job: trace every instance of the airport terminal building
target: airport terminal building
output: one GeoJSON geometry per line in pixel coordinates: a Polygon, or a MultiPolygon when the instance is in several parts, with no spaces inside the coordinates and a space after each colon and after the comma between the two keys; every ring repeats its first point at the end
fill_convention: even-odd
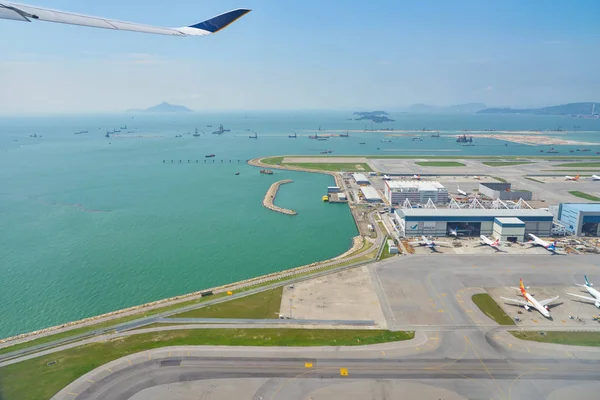
{"type": "Polygon", "coordinates": [[[483,235],[513,240],[522,241],[525,234],[530,233],[543,237],[550,236],[554,217],[549,211],[539,209],[438,209],[413,208],[409,209],[396,209],[394,215],[395,224],[399,235],[403,237],[412,237],[424,235],[429,236],[446,236],[450,229],[456,229],[460,235],[477,237],[483,235]]]}
{"type": "Polygon", "coordinates": [[[386,180],[385,183],[384,193],[387,200],[390,204],[401,204],[407,199],[413,204],[426,204],[430,198],[436,204],[443,204],[449,201],[447,189],[441,183],[434,181],[396,181],[386,180]]]}
{"type": "Polygon", "coordinates": [[[600,203],[563,203],[559,205],[558,212],[558,220],[564,224],[569,233],[579,236],[600,236],[600,203]]]}

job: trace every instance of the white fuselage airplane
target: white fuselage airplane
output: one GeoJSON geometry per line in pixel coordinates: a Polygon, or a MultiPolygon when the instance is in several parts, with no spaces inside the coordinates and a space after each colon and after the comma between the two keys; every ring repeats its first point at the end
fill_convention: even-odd
{"type": "Polygon", "coordinates": [[[410,242],[411,245],[415,245],[426,246],[434,250],[436,246],[449,246],[449,244],[445,242],[437,242],[431,239],[430,239],[423,235],[420,241],[410,242]]]}
{"type": "Polygon", "coordinates": [[[501,297],[502,299],[522,306],[528,311],[532,308],[534,308],[540,312],[544,317],[551,319],[551,316],[549,312],[548,304],[560,297],[558,296],[552,298],[539,301],[535,299],[532,295],[527,292],[523,284],[523,280],[520,278],[520,287],[519,289],[525,301],[520,300],[516,299],[512,299],[501,297]]]}
{"type": "Polygon", "coordinates": [[[556,241],[552,243],[549,243],[543,240],[532,234],[528,234],[528,236],[532,239],[527,243],[532,243],[535,245],[543,247],[547,250],[553,253],[556,253],[556,241]]]}
{"type": "Polygon", "coordinates": [[[457,193],[463,196],[467,196],[467,193],[466,192],[462,190],[457,186],[457,193]]]}
{"type": "Polygon", "coordinates": [[[596,307],[600,308],[600,292],[592,287],[594,285],[588,282],[587,276],[584,275],[585,283],[584,285],[576,284],[578,286],[585,288],[586,290],[592,297],[589,297],[576,294],[569,293],[567,292],[568,295],[580,298],[588,301],[593,302],[596,307]]]}
{"type": "Polygon", "coordinates": [[[580,177],[580,176],[578,173],[575,177],[571,176],[565,176],[565,180],[568,181],[578,181],[580,177]]]}
{"type": "Polygon", "coordinates": [[[501,242],[497,239],[494,241],[491,240],[491,239],[484,235],[480,235],[481,243],[483,245],[487,245],[495,249],[496,250],[500,251],[499,247],[500,243],[501,242]]]}
{"type": "Polygon", "coordinates": [[[5,19],[26,22],[30,22],[34,20],[67,24],[107,29],[132,31],[146,33],[179,36],[203,36],[212,34],[219,31],[251,11],[248,9],[237,9],[221,14],[209,19],[193,25],[175,28],[169,28],[139,24],[135,23],[73,13],[32,6],[13,3],[0,0],[0,19],[5,19]]]}
{"type": "Polygon", "coordinates": [[[596,175],[592,175],[591,179],[593,180],[591,181],[600,181],[600,176],[596,175]]]}
{"type": "Polygon", "coordinates": [[[421,180],[421,179],[420,175],[415,174],[414,176],[413,174],[413,179],[417,180],[421,180]]]}

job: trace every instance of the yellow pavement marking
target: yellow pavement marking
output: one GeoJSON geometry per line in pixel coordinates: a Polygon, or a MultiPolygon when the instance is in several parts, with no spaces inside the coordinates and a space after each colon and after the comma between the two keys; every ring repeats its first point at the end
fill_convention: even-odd
{"type": "Polygon", "coordinates": [[[436,341],[440,339],[437,337],[431,337],[427,340],[435,340],[436,341]]]}
{"type": "Polygon", "coordinates": [[[188,357],[190,354],[190,352],[187,352],[188,357]]]}
{"type": "Polygon", "coordinates": [[[419,347],[415,347],[415,348],[419,353],[420,349],[419,347]]]}
{"type": "Polygon", "coordinates": [[[171,350],[168,355],[169,358],[171,355],[171,350]]]}
{"type": "Polygon", "coordinates": [[[386,353],[383,351],[381,351],[381,353],[384,357],[386,353]]]}
{"type": "Polygon", "coordinates": [[[346,368],[340,368],[340,376],[348,376],[348,369],[346,368]]]}
{"type": "Polygon", "coordinates": [[[474,266],[473,264],[472,268],[476,268],[475,264],[474,266]]]}
{"type": "Polygon", "coordinates": [[[446,293],[443,293],[439,296],[445,297],[446,295],[446,293]]]}
{"type": "Polygon", "coordinates": [[[314,365],[310,362],[305,362],[305,368],[312,368],[313,366],[314,365]]]}
{"type": "Polygon", "coordinates": [[[88,379],[88,382],[92,383],[96,383],[95,382],[94,380],[88,379]]]}
{"type": "Polygon", "coordinates": [[[439,309],[438,311],[439,313],[443,313],[445,311],[443,309],[439,309]]]}
{"type": "Polygon", "coordinates": [[[110,373],[114,372],[109,368],[108,367],[106,368],[110,373]]]}
{"type": "Polygon", "coordinates": [[[512,348],[513,344],[511,343],[509,343],[508,346],[510,348],[512,348]]]}
{"type": "Polygon", "coordinates": [[[71,392],[66,393],[73,396],[78,396],[78,394],[71,392]]]}
{"type": "Polygon", "coordinates": [[[148,360],[151,360],[151,354],[152,353],[148,352],[148,360]]]}
{"type": "Polygon", "coordinates": [[[130,359],[127,359],[127,361],[128,361],[130,366],[133,365],[130,359]]]}
{"type": "Polygon", "coordinates": [[[510,273],[512,271],[509,269],[507,269],[507,272],[510,273]]]}
{"type": "Polygon", "coordinates": [[[465,309],[465,312],[467,313],[471,313],[474,311],[470,309],[465,309]]]}
{"type": "Polygon", "coordinates": [[[528,352],[531,353],[531,351],[529,347],[525,346],[528,352]]]}
{"type": "Polygon", "coordinates": [[[468,343],[471,347],[477,358],[492,380],[496,386],[498,390],[498,391],[502,396],[500,397],[504,397],[504,393],[498,383],[489,370],[479,355],[475,347],[469,340],[465,334],[464,338],[468,343]]]}

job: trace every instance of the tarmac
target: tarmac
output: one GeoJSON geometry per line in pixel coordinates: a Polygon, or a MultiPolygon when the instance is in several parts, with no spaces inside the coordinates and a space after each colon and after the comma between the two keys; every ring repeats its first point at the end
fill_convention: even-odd
{"type": "MultiPolygon", "coordinates": [[[[508,329],[560,330],[570,329],[600,331],[600,325],[588,321],[585,328],[578,324],[553,326],[542,320],[535,326],[499,327],[471,302],[471,295],[489,290],[502,290],[517,285],[520,277],[536,291],[535,296],[546,295],[545,290],[564,290],[587,274],[591,281],[600,277],[600,258],[592,256],[508,255],[414,255],[388,259],[371,265],[367,268],[383,313],[391,330],[416,330],[415,338],[409,341],[350,347],[271,348],[210,346],[189,346],[155,349],[127,356],[102,366],[78,379],[55,396],[54,400],[73,399],[157,399],[166,397],[181,399],[321,399],[330,398],[369,399],[409,398],[440,399],[501,399],[562,398],[574,396],[590,396],[600,389],[600,348],[556,345],[518,340],[508,333],[508,329]]],[[[571,301],[560,296],[565,303],[553,309],[554,313],[571,301]]],[[[593,303],[579,306],[593,311],[593,303]]]]}

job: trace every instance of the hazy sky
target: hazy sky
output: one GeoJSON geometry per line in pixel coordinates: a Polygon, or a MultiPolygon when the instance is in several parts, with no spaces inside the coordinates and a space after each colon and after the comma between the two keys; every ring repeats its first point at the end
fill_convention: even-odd
{"type": "Polygon", "coordinates": [[[88,28],[42,22],[26,23],[0,19],[0,113],[117,111],[145,107],[164,101],[185,105],[196,110],[401,108],[414,103],[442,105],[481,101],[489,105],[516,106],[543,105],[577,101],[600,101],[600,25],[597,10],[598,1],[522,0],[485,1],[317,0],[126,0],[80,1],[70,0],[30,0],[30,4],[93,15],[162,26],[187,26],[233,8],[246,7],[254,10],[215,36],[182,38],[88,28]]]}

